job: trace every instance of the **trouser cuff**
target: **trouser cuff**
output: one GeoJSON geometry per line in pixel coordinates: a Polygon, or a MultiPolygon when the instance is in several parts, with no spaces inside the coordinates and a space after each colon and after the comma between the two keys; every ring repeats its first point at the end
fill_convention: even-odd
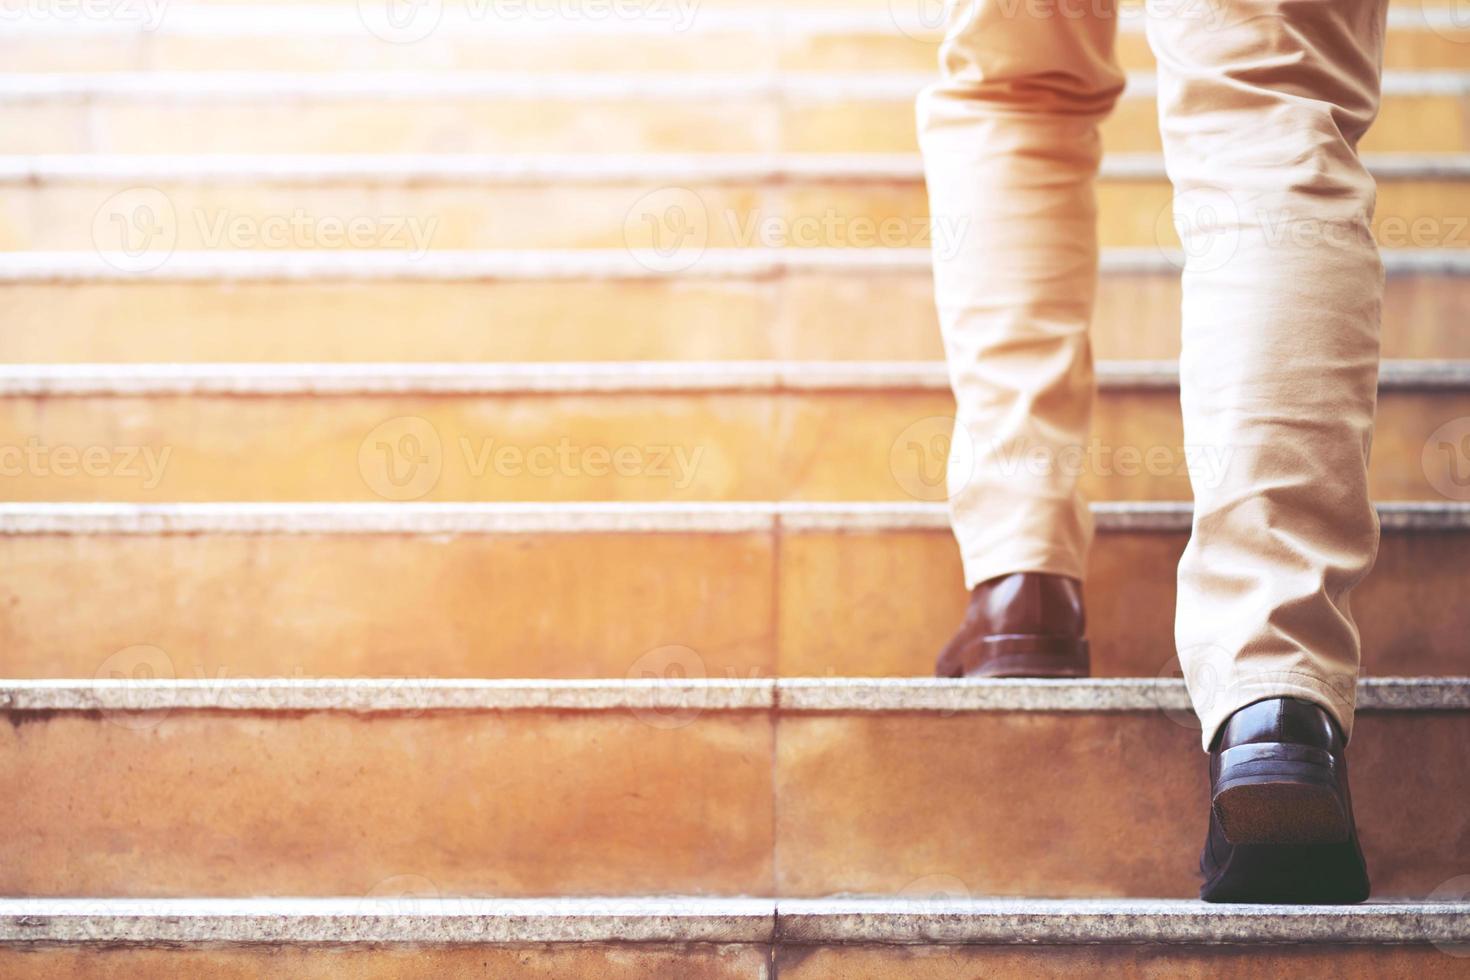
{"type": "Polygon", "coordinates": [[[1343,677],[1333,682],[1313,675],[1277,671],[1234,678],[1227,687],[1205,685],[1189,677],[1190,694],[1202,727],[1202,744],[1205,751],[1209,750],[1218,732],[1234,713],[1247,705],[1273,698],[1292,697],[1318,704],[1331,715],[1341,728],[1345,738],[1350,738],[1355,714],[1356,678],[1343,677]]]}

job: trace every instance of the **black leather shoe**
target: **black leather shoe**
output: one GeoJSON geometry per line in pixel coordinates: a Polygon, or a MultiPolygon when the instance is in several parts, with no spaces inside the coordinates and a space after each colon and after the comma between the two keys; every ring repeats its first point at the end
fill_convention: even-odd
{"type": "Polygon", "coordinates": [[[1222,728],[1211,750],[1211,818],[1200,868],[1206,879],[1200,898],[1212,902],[1344,904],[1365,901],[1371,888],[1354,824],[1343,738],[1333,718],[1317,704],[1294,698],[1276,698],[1253,703],[1235,712],[1222,728]]]}
{"type": "Polygon", "coordinates": [[[1087,677],[1090,671],[1081,583],[1069,577],[1044,573],[1015,573],[984,581],[974,588],[963,624],[937,660],[936,673],[942,677],[1087,677]]]}

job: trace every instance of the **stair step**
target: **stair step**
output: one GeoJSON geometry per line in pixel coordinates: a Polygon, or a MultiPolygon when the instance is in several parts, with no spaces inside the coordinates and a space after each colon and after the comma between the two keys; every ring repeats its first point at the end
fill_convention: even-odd
{"type": "MultiPolygon", "coordinates": [[[[6,607],[7,673],[14,677],[362,677],[412,672],[427,676],[661,677],[742,678],[777,675],[921,676],[963,615],[965,597],[958,557],[942,504],[323,504],[117,505],[0,504],[0,606],[6,607]]],[[[1462,638],[1470,631],[1464,555],[1470,540],[1470,503],[1380,504],[1384,535],[1375,570],[1353,595],[1368,674],[1450,675],[1470,671],[1462,638]]],[[[1099,531],[1087,587],[1094,670],[1097,676],[1173,676],[1175,568],[1189,534],[1188,504],[1094,505],[1099,531]]]]}
{"type": "MultiPolygon", "coordinates": [[[[411,44],[396,43],[387,23],[367,25],[355,9],[316,4],[269,8],[213,4],[171,4],[153,19],[139,4],[132,20],[102,24],[61,17],[6,23],[0,34],[0,61],[12,72],[234,71],[511,71],[546,74],[573,65],[585,71],[730,72],[806,71],[935,72],[942,29],[916,5],[891,4],[889,10],[716,9],[668,4],[643,16],[622,12],[580,16],[573,9],[518,17],[503,5],[492,16],[474,14],[488,8],[444,9],[430,33],[411,44]]],[[[1424,10],[1394,6],[1389,11],[1384,64],[1390,69],[1461,68],[1470,27],[1452,8],[1424,10]]],[[[1152,70],[1155,61],[1143,35],[1143,18],[1137,10],[1119,20],[1118,57],[1127,70],[1152,70]]]]}
{"type": "MultiPolygon", "coordinates": [[[[403,364],[359,363],[306,364],[264,363],[41,364],[0,366],[0,397],[31,397],[131,395],[388,395],[404,393],[458,395],[721,392],[882,391],[949,390],[948,366],[942,361],[918,362],[821,362],[719,361],[715,362],[589,362],[477,364],[412,362],[403,364]]],[[[1379,387],[1382,391],[1459,391],[1470,388],[1470,360],[1385,360],[1380,368],[1379,387]]],[[[1175,362],[1101,361],[1094,367],[1100,390],[1177,390],[1180,370],[1175,362]]]]}
{"type": "MultiPolygon", "coordinates": [[[[135,721],[137,728],[154,727],[175,712],[305,713],[332,712],[361,716],[468,712],[529,712],[542,711],[647,713],[650,727],[682,727],[706,713],[756,711],[790,713],[935,713],[945,717],[961,712],[1149,712],[1193,714],[1183,681],[1177,678],[1093,678],[1077,680],[811,677],[731,679],[655,679],[443,678],[210,678],[198,679],[106,678],[0,680],[0,710],[16,715],[20,722],[50,721],[55,713],[110,714],[119,722],[135,721]]],[[[1470,712],[1470,676],[1432,677],[1367,677],[1356,682],[1358,711],[1419,712],[1470,712]]]]}
{"type": "Polygon", "coordinates": [[[592,976],[617,980],[767,980],[778,975],[803,980],[837,975],[968,980],[972,977],[1069,977],[1105,969],[1131,975],[1166,966],[1171,973],[1243,978],[1303,971],[1343,976],[1410,975],[1432,980],[1457,976],[1463,962],[1467,902],[1381,904],[1347,908],[1213,906],[1170,900],[721,899],[673,897],[650,899],[489,900],[449,898],[363,899],[0,900],[0,969],[16,980],[176,975],[249,978],[267,972],[298,977],[366,976],[394,980],[428,976],[592,976]]]}
{"type": "MultiPolygon", "coordinates": [[[[952,396],[937,364],[758,364],[717,362],[696,364],[428,365],[18,365],[0,368],[0,396],[10,399],[0,427],[8,492],[13,500],[101,501],[646,500],[935,500],[943,497],[943,447],[952,427],[952,396]]],[[[1229,459],[1184,447],[1171,365],[1130,364],[1107,367],[1086,457],[1056,461],[1081,470],[1081,483],[1093,499],[1179,500],[1189,498],[1188,465],[1206,477],[1229,459]]],[[[1470,414],[1462,364],[1411,363],[1385,366],[1370,487],[1376,499],[1390,500],[1461,499],[1457,458],[1442,449],[1456,440],[1455,419],[1470,414]]],[[[1044,465],[1030,453],[1016,466],[1044,465]]]]}
{"type": "Polygon", "coordinates": [[[699,897],[504,899],[414,895],[358,898],[0,899],[0,942],[110,943],[139,945],[405,943],[486,945],[592,943],[871,944],[883,946],[966,944],[985,946],[1135,944],[1204,946],[1242,943],[1303,946],[1327,944],[1453,945],[1470,939],[1470,901],[1378,903],[1344,907],[1280,906],[1217,906],[1189,900],[1027,899],[943,897],[782,899],[699,897]]]}
{"type": "MultiPolygon", "coordinates": [[[[356,157],[19,157],[4,165],[0,183],[13,187],[0,214],[0,248],[7,250],[102,250],[105,258],[131,270],[158,268],[178,249],[351,249],[396,251],[413,258],[440,249],[632,248],[637,258],[658,268],[686,269],[700,262],[706,248],[957,248],[972,231],[953,215],[931,226],[920,164],[915,155],[735,155],[577,157],[564,155],[356,157]]],[[[1368,158],[1380,181],[1374,229],[1384,248],[1470,249],[1470,196],[1470,155],[1405,155],[1368,158]]],[[[1101,244],[1108,247],[1176,249],[1171,190],[1158,154],[1113,156],[1098,187],[1101,244]]]]}
{"type": "MultiPolygon", "coordinates": [[[[1180,682],[1170,680],[1006,681],[873,680],[509,682],[401,678],[376,681],[37,681],[0,684],[11,725],[0,726],[0,778],[27,791],[0,797],[0,889],[10,896],[369,895],[408,875],[443,895],[900,894],[946,882],[946,894],[1189,896],[1204,817],[1205,763],[1180,682]]],[[[1362,682],[1353,750],[1355,805],[1379,896],[1424,896],[1442,888],[1470,841],[1460,801],[1470,790],[1470,771],[1460,764],[1470,728],[1470,678],[1375,678],[1362,682]]]]}
{"type": "MultiPolygon", "coordinates": [[[[172,253],[154,268],[139,271],[111,263],[95,252],[0,253],[0,318],[16,328],[0,333],[0,362],[353,361],[904,360],[943,358],[934,307],[930,254],[923,249],[709,249],[688,269],[659,271],[622,248],[585,251],[433,252],[420,256],[389,252],[216,251],[172,253]]],[[[1386,358],[1470,358],[1470,333],[1459,326],[1470,283],[1470,249],[1388,250],[1383,345],[1386,358]]],[[[1106,251],[1093,334],[1093,348],[1102,359],[1170,359],[1179,355],[1179,255],[1149,248],[1106,251]]]]}
{"type": "MultiPolygon", "coordinates": [[[[916,73],[820,75],[809,71],[753,74],[446,72],[168,72],[0,74],[0,153],[63,153],[373,153],[388,145],[404,152],[499,153],[737,152],[888,153],[915,151],[914,98],[937,74],[931,63],[916,73]]],[[[1362,143],[1367,152],[1455,152],[1470,149],[1464,106],[1470,87],[1470,72],[1446,70],[1387,73],[1381,114],[1362,143]]],[[[1133,74],[1128,91],[1103,128],[1105,145],[1118,152],[1156,152],[1159,145],[1154,75],[1133,74]]]]}
{"type": "MultiPolygon", "coordinates": [[[[435,182],[490,186],[547,182],[581,185],[688,182],[715,185],[810,182],[816,184],[877,184],[923,181],[922,158],[916,153],[766,153],[746,151],[726,153],[526,153],[198,154],[27,154],[0,158],[0,180],[19,186],[50,183],[125,184],[141,181],[281,184],[311,187],[363,181],[382,186],[410,186],[435,182]]],[[[1470,153],[1364,153],[1364,164],[1381,181],[1470,178],[1470,153]]],[[[1102,181],[1147,182],[1167,178],[1163,156],[1156,152],[1113,152],[1101,161],[1099,175],[1102,181]]]]}

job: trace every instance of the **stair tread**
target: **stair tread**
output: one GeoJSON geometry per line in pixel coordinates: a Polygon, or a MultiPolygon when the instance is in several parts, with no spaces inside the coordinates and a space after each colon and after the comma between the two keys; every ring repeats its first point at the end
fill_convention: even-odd
{"type": "MultiPolygon", "coordinates": [[[[266,502],[178,503],[0,502],[0,535],[57,534],[312,534],[747,533],[773,530],[859,532],[949,529],[947,505],[924,502],[638,502],[430,502],[372,503],[266,502]]],[[[1188,532],[1193,505],[1186,501],[1103,501],[1090,504],[1100,532],[1188,532]]],[[[1470,501],[1384,501],[1376,504],[1384,532],[1470,529],[1470,501]]]]}
{"type": "MultiPolygon", "coordinates": [[[[703,712],[750,711],[861,713],[1052,712],[1188,711],[1191,706],[1182,680],[1176,678],[990,679],[801,677],[740,679],[512,679],[395,677],[389,678],[38,679],[0,681],[0,710],[14,712],[195,710],[282,713],[328,711],[364,714],[415,711],[609,711],[687,708],[703,712]]],[[[1357,697],[1359,711],[1470,711],[1470,676],[1402,677],[1360,678],[1357,697]]]]}
{"type": "MultiPolygon", "coordinates": [[[[800,273],[841,273],[864,277],[881,272],[926,274],[933,265],[929,248],[707,248],[689,269],[666,269],[640,261],[637,251],[621,248],[431,250],[418,256],[395,251],[351,250],[179,250],[156,268],[133,270],[119,267],[98,251],[0,251],[0,283],[59,281],[239,281],[374,280],[418,281],[655,280],[748,279],[800,273]]],[[[1385,249],[1381,255],[1388,275],[1425,274],[1470,276],[1470,250],[1455,248],[1385,249]]],[[[1144,247],[1103,248],[1100,263],[1102,274],[1153,273],[1177,276],[1183,262],[1177,250],[1144,247]]]]}
{"type": "MultiPolygon", "coordinates": [[[[775,31],[820,34],[867,34],[889,36],[917,31],[935,39],[943,32],[931,16],[894,6],[889,10],[876,10],[859,5],[793,5],[783,7],[702,9],[684,24],[667,17],[629,17],[487,18],[447,4],[439,23],[457,36],[604,35],[615,37],[631,34],[685,35],[775,31]]],[[[167,17],[147,26],[147,34],[162,36],[345,36],[363,36],[363,22],[354,7],[321,2],[262,6],[229,2],[172,6],[167,17]]],[[[101,34],[128,36],[144,32],[140,24],[82,21],[64,17],[33,17],[6,25],[7,33],[90,37],[101,34]]],[[[1462,30],[1466,24],[1453,4],[1428,3],[1400,6],[1397,2],[1388,10],[1388,27],[1394,31],[1462,30]]],[[[1144,31],[1144,19],[1135,5],[1119,21],[1120,32],[1136,34],[1144,31]]]]}
{"type": "Polygon", "coordinates": [[[654,942],[956,944],[1241,943],[1440,943],[1470,940],[1470,902],[1378,902],[1357,906],[1221,906],[1186,900],[937,898],[739,899],[670,896],[649,898],[480,899],[447,897],[190,899],[0,899],[0,942],[251,943],[455,942],[459,943],[654,942]]]}
{"type": "MultiPolygon", "coordinates": [[[[896,7],[886,11],[849,7],[791,5],[766,9],[705,9],[675,30],[676,22],[658,18],[559,17],[493,18],[470,16],[467,11],[450,6],[442,12],[442,25],[457,36],[594,35],[619,36],[630,34],[686,35],[775,31],[817,34],[865,34],[892,36],[918,29],[937,38],[942,31],[929,17],[896,7]]],[[[353,7],[320,2],[269,6],[224,2],[174,6],[165,18],[147,27],[147,34],[161,36],[338,36],[359,37],[364,34],[363,21],[353,7]]],[[[106,21],[80,23],[68,17],[32,17],[6,25],[6,33],[91,37],[101,34],[130,36],[144,32],[139,25],[106,21]]],[[[1394,5],[1388,10],[1388,28],[1401,31],[1460,30],[1466,26],[1454,4],[1394,5]]],[[[1119,20],[1119,30],[1125,33],[1143,33],[1145,20],[1135,8],[1119,20]]]]}
{"type": "MultiPolygon", "coordinates": [[[[941,361],[884,361],[745,361],[461,362],[267,362],[41,363],[0,365],[0,397],[62,395],[278,394],[413,394],[582,393],[848,391],[855,389],[949,391],[948,365],[941,361]]],[[[1382,389],[1470,388],[1470,359],[1389,359],[1382,362],[1378,383],[1382,389]]],[[[1107,389],[1174,388],[1180,383],[1177,361],[1100,360],[1095,365],[1099,388],[1107,389]]]]}
{"type": "MultiPolygon", "coordinates": [[[[640,153],[195,153],[141,154],[113,153],[47,153],[0,155],[0,183],[25,186],[47,181],[98,183],[127,180],[250,181],[291,184],[367,180],[374,182],[421,184],[438,180],[479,185],[518,184],[533,180],[563,183],[653,183],[672,181],[707,183],[745,183],[771,181],[850,182],[922,182],[924,173],[920,154],[907,152],[654,152],[640,153]]],[[[1380,152],[1361,155],[1366,168],[1379,180],[1464,179],[1470,176],[1470,152],[1380,152]]],[[[1162,152],[1116,152],[1105,155],[1098,174],[1102,180],[1167,180],[1162,152]]],[[[1470,72],[1466,72],[1466,88],[1470,91],[1470,72]]]]}
{"type": "MultiPolygon", "coordinates": [[[[778,97],[822,101],[858,99],[910,100],[935,77],[929,72],[868,73],[781,71],[761,74],[632,72],[574,72],[536,73],[472,70],[446,71],[381,71],[343,70],[326,72],[157,70],[149,71],[0,73],[0,102],[80,97],[155,98],[169,102],[246,99],[264,96],[331,97],[353,96],[407,100],[450,96],[614,100],[629,98],[659,98],[684,101],[721,97],[778,97]]],[[[1450,69],[1391,69],[1382,74],[1385,95],[1462,95],[1470,91],[1470,71],[1450,69]]],[[[1156,72],[1130,71],[1124,98],[1153,97],[1157,86],[1156,72]]]]}

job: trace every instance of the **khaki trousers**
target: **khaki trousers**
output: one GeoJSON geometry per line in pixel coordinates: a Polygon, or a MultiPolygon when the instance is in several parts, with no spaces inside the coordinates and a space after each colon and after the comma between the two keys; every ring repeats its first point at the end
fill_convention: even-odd
{"type": "MultiPolygon", "coordinates": [[[[1206,744],[1233,710],[1265,697],[1292,696],[1318,702],[1351,732],[1360,646],[1348,595],[1373,565],[1379,530],[1366,483],[1376,393],[1383,270],[1369,228],[1376,192],[1355,147],[1377,112],[1387,0],[1149,0],[1145,21],[1158,66],[1158,100],[1166,170],[1175,190],[1172,222],[1183,244],[1181,396],[1186,457],[1195,499],[1192,536],[1178,570],[1176,644],[1206,744]]],[[[1099,271],[1094,180],[1102,154],[1098,128],[1125,84],[1113,51],[1118,15],[1111,0],[957,0],[941,52],[942,78],[919,97],[919,126],[933,217],[965,232],[934,253],[937,303],[958,407],[949,495],[968,586],[1013,571],[1036,571],[1083,577],[1093,528],[1078,482],[1102,457],[1089,451],[1089,419],[1095,384],[1088,329],[1099,271]]]]}

